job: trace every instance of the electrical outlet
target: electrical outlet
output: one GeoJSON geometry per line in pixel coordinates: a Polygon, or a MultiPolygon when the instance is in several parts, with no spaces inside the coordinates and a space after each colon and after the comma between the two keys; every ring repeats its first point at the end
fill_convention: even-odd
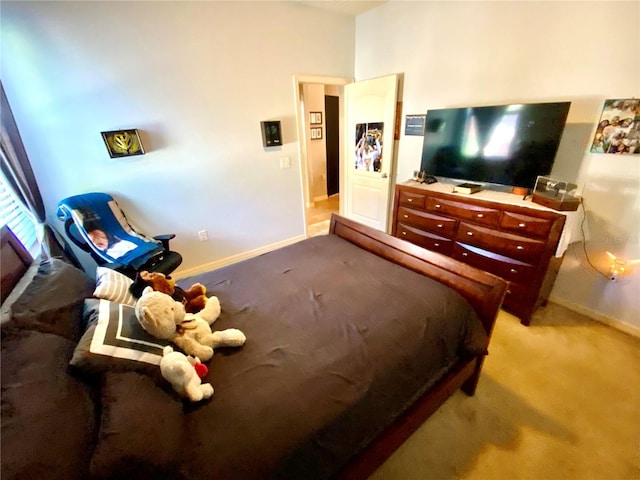
{"type": "Polygon", "coordinates": [[[198,231],[198,237],[200,241],[207,241],[208,239],[208,235],[207,230],[202,230],[198,231]]]}

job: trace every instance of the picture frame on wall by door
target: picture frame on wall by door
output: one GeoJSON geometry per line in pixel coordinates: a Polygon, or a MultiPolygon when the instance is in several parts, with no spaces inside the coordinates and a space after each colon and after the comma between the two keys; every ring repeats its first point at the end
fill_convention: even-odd
{"type": "Polygon", "coordinates": [[[282,144],[281,121],[260,121],[263,144],[264,147],[268,147],[281,146],[282,144]]]}
{"type": "Polygon", "coordinates": [[[310,124],[314,125],[321,124],[322,124],[322,112],[310,112],[310,124]]]}
{"type": "Polygon", "coordinates": [[[310,131],[311,135],[311,139],[314,140],[318,140],[323,138],[322,127],[314,127],[313,129],[312,127],[310,131]]]}

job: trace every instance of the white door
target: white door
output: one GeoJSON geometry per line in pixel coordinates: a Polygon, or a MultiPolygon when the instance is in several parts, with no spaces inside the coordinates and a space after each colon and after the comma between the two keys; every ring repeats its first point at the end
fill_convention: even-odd
{"type": "Polygon", "coordinates": [[[343,163],[344,185],[344,216],[383,231],[388,231],[389,219],[392,204],[395,170],[395,153],[394,136],[398,83],[398,74],[354,83],[345,86],[345,104],[346,116],[344,140],[346,150],[343,163]]]}

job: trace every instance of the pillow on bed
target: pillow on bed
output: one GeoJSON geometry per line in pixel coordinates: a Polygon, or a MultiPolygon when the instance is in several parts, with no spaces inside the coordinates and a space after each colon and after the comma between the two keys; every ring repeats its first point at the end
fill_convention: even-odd
{"type": "Polygon", "coordinates": [[[60,335],[75,341],[81,333],[81,323],[84,299],[91,296],[95,286],[95,281],[83,271],[58,258],[52,258],[41,261],[34,276],[20,295],[11,306],[10,318],[7,324],[13,327],[22,328],[60,335]]]}
{"type": "Polygon", "coordinates": [[[37,273],[39,266],[39,262],[33,262],[26,271],[8,295],[1,299],[2,303],[0,307],[0,323],[4,323],[11,319],[11,308],[16,301],[28,287],[37,273]]]}
{"type": "Polygon", "coordinates": [[[133,372],[108,372],[104,377],[101,390],[101,398],[102,412],[97,442],[91,461],[90,470],[95,478],[157,478],[174,479],[183,478],[178,473],[179,461],[190,445],[183,443],[183,403],[173,392],[167,381],[168,390],[158,387],[149,377],[133,372]]]}
{"type": "Polygon", "coordinates": [[[93,295],[98,298],[134,306],[136,302],[135,297],[130,293],[129,289],[134,280],[114,270],[104,267],[97,267],[96,272],[96,288],[93,295]]]}
{"type": "Polygon", "coordinates": [[[140,325],[135,316],[135,309],[127,305],[100,299],[86,299],[84,310],[84,316],[87,327],[75,349],[70,364],[76,371],[90,376],[102,374],[107,371],[137,371],[160,375],[159,368],[163,348],[171,342],[158,339],[148,334],[140,325]]]}

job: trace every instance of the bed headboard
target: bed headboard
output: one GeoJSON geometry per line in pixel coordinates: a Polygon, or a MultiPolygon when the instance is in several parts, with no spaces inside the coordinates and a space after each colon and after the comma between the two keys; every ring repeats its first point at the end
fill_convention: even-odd
{"type": "Polygon", "coordinates": [[[0,230],[0,259],[1,263],[0,274],[1,279],[0,296],[2,302],[10,293],[23,276],[32,263],[33,259],[28,251],[21,244],[10,229],[5,225],[0,230]]]}
{"type": "Polygon", "coordinates": [[[330,232],[388,260],[425,275],[455,289],[475,308],[483,323],[488,334],[491,334],[496,317],[505,295],[507,287],[507,282],[499,277],[467,265],[443,255],[427,250],[405,241],[338,215],[333,214],[331,219],[330,232]]]}

